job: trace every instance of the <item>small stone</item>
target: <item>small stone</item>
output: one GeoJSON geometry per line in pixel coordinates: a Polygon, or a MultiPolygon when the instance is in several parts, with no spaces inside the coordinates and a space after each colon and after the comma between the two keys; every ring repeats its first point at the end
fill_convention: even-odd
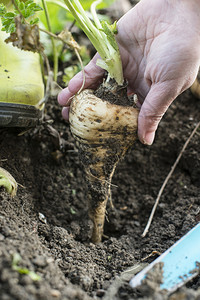
{"type": "Polygon", "coordinates": [[[45,215],[39,212],[39,219],[42,223],[46,224],[47,222],[46,217],[44,216],[45,215]]]}
{"type": "Polygon", "coordinates": [[[0,234],[0,241],[3,241],[5,239],[4,235],[0,234]]]}
{"type": "Polygon", "coordinates": [[[59,298],[61,297],[61,295],[60,291],[53,289],[50,291],[52,297],[59,298]]]}
{"type": "Polygon", "coordinates": [[[98,291],[97,289],[96,296],[101,297],[103,297],[105,294],[105,290],[101,289],[99,289],[98,291]]]}

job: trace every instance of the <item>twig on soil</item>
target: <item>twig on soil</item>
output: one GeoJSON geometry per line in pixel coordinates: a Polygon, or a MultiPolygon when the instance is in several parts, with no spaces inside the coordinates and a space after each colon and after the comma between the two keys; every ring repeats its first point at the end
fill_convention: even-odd
{"type": "Polygon", "coordinates": [[[160,256],[161,254],[162,253],[156,250],[153,250],[151,253],[142,259],[141,260],[142,262],[148,259],[153,256],[157,255],[160,256]]]}
{"type": "Polygon", "coordinates": [[[194,129],[187,140],[186,141],[179,154],[175,162],[171,168],[171,169],[164,181],[160,189],[156,199],[148,221],[144,231],[142,235],[142,237],[145,237],[148,232],[149,229],[151,224],[157,207],[163,192],[165,187],[167,184],[174,171],[182,156],[185,150],[192,138],[195,134],[200,126],[200,122],[198,122],[194,129]]]}

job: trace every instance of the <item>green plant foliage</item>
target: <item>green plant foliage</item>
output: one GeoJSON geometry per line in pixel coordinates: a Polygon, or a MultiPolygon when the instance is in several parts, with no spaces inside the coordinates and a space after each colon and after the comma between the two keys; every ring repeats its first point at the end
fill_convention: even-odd
{"type": "MultiPolygon", "coordinates": [[[[15,32],[15,17],[20,14],[24,17],[23,18],[27,20],[30,19],[29,22],[31,25],[35,24],[39,22],[39,18],[38,17],[34,18],[35,13],[38,11],[42,10],[42,8],[32,0],[29,0],[25,2],[19,0],[15,0],[16,6],[17,6],[19,10],[16,9],[12,12],[7,11],[6,6],[5,8],[4,4],[0,4],[0,15],[2,22],[2,31],[6,31],[7,33],[11,33],[15,32]]],[[[22,20],[23,24],[24,20],[22,20]]]]}
{"type": "Polygon", "coordinates": [[[4,4],[1,3],[0,6],[0,16],[2,17],[6,12],[6,6],[5,8],[4,4]]]}
{"type": "MultiPolygon", "coordinates": [[[[74,77],[74,75],[80,71],[81,71],[81,66],[79,62],[77,61],[73,64],[72,64],[64,69],[64,74],[62,78],[63,83],[67,86],[72,77],[74,77]]],[[[90,60],[90,55],[86,47],[84,46],[82,46],[80,50],[80,54],[84,67],[90,60]]],[[[67,62],[71,61],[72,57],[72,53],[68,51],[60,57],[63,62],[67,62]]]]}
{"type": "Polygon", "coordinates": [[[115,50],[118,51],[118,46],[116,41],[115,36],[117,33],[117,26],[116,21],[112,24],[111,25],[109,24],[105,21],[101,22],[101,23],[103,30],[103,31],[106,35],[108,40],[115,50]]]}
{"type": "Polygon", "coordinates": [[[13,256],[12,263],[12,269],[16,271],[20,274],[27,274],[33,281],[37,281],[41,279],[41,277],[34,272],[27,269],[28,268],[23,268],[19,266],[18,265],[21,260],[22,260],[21,256],[17,253],[16,252],[13,256]]]}
{"type": "MultiPolygon", "coordinates": [[[[54,3],[49,3],[47,0],[46,5],[47,3],[48,12],[50,19],[51,29],[54,34],[61,32],[66,25],[67,19],[66,11],[62,9],[58,5],[54,3]]],[[[44,11],[40,11],[38,15],[41,23],[42,23],[42,25],[41,27],[48,29],[47,23],[44,11]]]]}
{"type": "MultiPolygon", "coordinates": [[[[66,22],[71,23],[73,23],[74,19],[74,18],[68,10],[66,6],[62,0],[55,0],[57,1],[51,0],[46,0],[46,2],[50,19],[52,32],[57,33],[63,30],[63,29],[66,25],[66,22]]],[[[89,18],[90,16],[90,12],[89,12],[91,4],[95,1],[93,0],[82,0],[80,1],[83,7],[87,11],[89,18]]],[[[102,9],[110,6],[116,0],[105,0],[97,6],[98,9],[102,9]]],[[[45,16],[44,12],[40,12],[39,15],[40,20],[46,29],[47,25],[45,16]]],[[[98,15],[99,19],[102,20],[108,20],[108,17],[104,15],[98,15]]]]}
{"type": "MultiPolygon", "coordinates": [[[[105,0],[97,6],[97,9],[102,9],[108,7],[114,2],[116,1],[114,0],[105,0]]],[[[91,4],[95,1],[93,0],[80,0],[80,2],[85,10],[89,10],[91,6],[91,4]]]]}
{"type": "Polygon", "coordinates": [[[123,72],[121,59],[118,46],[115,38],[116,30],[117,32],[116,23],[110,26],[108,22],[101,23],[96,12],[96,7],[100,4],[102,0],[98,0],[94,1],[91,7],[92,21],[91,21],[86,12],[83,8],[79,0],[64,0],[65,3],[68,8],[77,22],[85,33],[99,54],[102,59],[97,59],[96,64],[108,72],[108,78],[114,78],[118,85],[122,85],[124,80],[123,76],[123,72]]]}

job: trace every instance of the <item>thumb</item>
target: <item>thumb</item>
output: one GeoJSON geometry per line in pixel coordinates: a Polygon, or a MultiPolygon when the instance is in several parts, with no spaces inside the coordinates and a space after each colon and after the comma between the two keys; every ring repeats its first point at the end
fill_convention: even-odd
{"type": "Polygon", "coordinates": [[[159,83],[152,85],[152,86],[143,103],[139,114],[138,121],[138,136],[140,140],[143,144],[151,145],[154,141],[155,133],[159,123],[169,106],[179,93],[175,87],[174,89],[172,83],[168,83],[164,82],[165,83],[159,83]]]}
{"type": "MultiPolygon", "coordinates": [[[[84,71],[85,79],[84,88],[89,88],[93,89],[97,88],[101,81],[104,73],[104,70],[96,65],[96,60],[100,57],[97,53],[85,68],[84,67],[84,71]]],[[[58,96],[58,100],[59,104],[63,106],[67,106],[70,105],[70,101],[73,96],[79,91],[83,83],[83,73],[82,71],[78,73],[70,80],[70,81],[67,88],[65,88],[60,92],[58,96]]]]}

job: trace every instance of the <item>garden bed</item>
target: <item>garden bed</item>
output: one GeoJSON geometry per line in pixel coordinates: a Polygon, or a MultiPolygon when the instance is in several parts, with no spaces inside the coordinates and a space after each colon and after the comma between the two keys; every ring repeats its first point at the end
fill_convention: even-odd
{"type": "MultiPolygon", "coordinates": [[[[106,300],[139,299],[165,299],[158,294],[145,295],[141,290],[132,290],[128,283],[133,274],[132,269],[137,264],[143,267],[163,252],[200,221],[200,168],[199,131],[194,135],[169,181],[163,193],[148,234],[145,238],[141,237],[160,188],[186,141],[199,121],[200,103],[189,90],[178,97],[167,112],[161,122],[153,146],[144,146],[138,140],[118,167],[113,178],[112,195],[114,207],[108,202],[104,236],[102,243],[95,245],[90,242],[91,226],[87,213],[87,190],[84,173],[80,164],[75,143],[70,133],[68,124],[61,118],[61,110],[55,98],[51,98],[46,105],[45,118],[42,125],[28,131],[0,128],[0,166],[12,173],[19,185],[17,194],[13,199],[0,187],[0,300],[50,300],[54,299],[69,300],[102,299],[106,300]],[[18,271],[14,270],[13,260],[17,253],[21,258],[18,264],[18,271]],[[33,280],[29,274],[22,274],[24,269],[40,276],[39,280],[33,280]]],[[[170,299],[197,299],[200,295],[200,276],[172,295],[170,299]]]]}
{"type": "MultiPolygon", "coordinates": [[[[98,299],[106,296],[110,286],[115,287],[111,299],[138,299],[139,295],[132,291],[128,285],[128,281],[122,281],[116,285],[112,285],[115,280],[124,271],[136,264],[154,251],[163,252],[197,223],[200,219],[199,201],[200,187],[200,166],[199,131],[192,139],[174,173],[166,186],[149,232],[145,239],[141,236],[158,192],[180,151],[199,119],[200,103],[188,90],[177,99],[167,112],[159,127],[155,142],[151,147],[145,146],[137,142],[133,148],[119,165],[114,176],[112,191],[114,208],[108,204],[105,232],[106,238],[98,245],[93,245],[89,240],[91,226],[87,214],[87,191],[83,173],[73,141],[69,131],[68,124],[61,118],[60,109],[55,99],[51,99],[46,108],[46,118],[53,120],[52,126],[59,132],[61,140],[50,134],[50,129],[45,125],[29,131],[22,136],[15,130],[1,129],[0,146],[1,166],[10,171],[20,185],[16,197],[12,198],[1,189],[0,202],[0,299],[91,299],[98,299]],[[12,269],[12,258],[18,252],[22,258],[19,265],[35,272],[42,278],[38,281],[34,281],[27,275],[20,274],[12,269]],[[62,151],[58,145],[62,142],[62,151]]],[[[189,284],[193,291],[200,286],[199,277],[189,284]]],[[[156,255],[144,261],[148,264],[156,255]]]]}

